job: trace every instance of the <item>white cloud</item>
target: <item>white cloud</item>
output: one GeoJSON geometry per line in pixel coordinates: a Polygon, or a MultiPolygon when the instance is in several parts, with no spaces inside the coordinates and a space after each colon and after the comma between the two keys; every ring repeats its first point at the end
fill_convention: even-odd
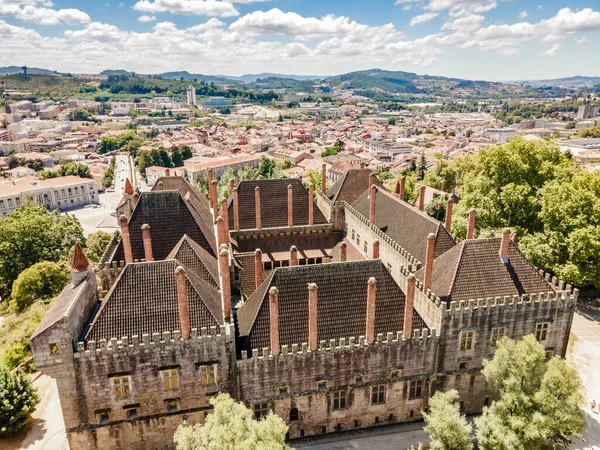
{"type": "Polygon", "coordinates": [[[519,50],[515,48],[508,48],[504,49],[500,49],[498,53],[502,56],[507,57],[519,54],[519,50]]]}
{"type": "Polygon", "coordinates": [[[227,17],[238,16],[239,12],[232,3],[223,1],[211,0],[139,0],[133,7],[134,10],[150,13],[169,12],[173,14],[186,15],[195,15],[214,16],[227,17]]]}
{"type": "Polygon", "coordinates": [[[408,11],[412,9],[412,5],[408,4],[409,5],[405,5],[403,8],[404,11],[408,11]]]}
{"type": "Polygon", "coordinates": [[[521,19],[527,18],[528,16],[528,14],[526,10],[525,10],[521,12],[520,12],[518,16],[521,19]]]}
{"type": "Polygon", "coordinates": [[[547,56],[554,56],[559,53],[561,47],[560,44],[554,44],[551,48],[544,52],[543,54],[547,56]]]}
{"type": "Polygon", "coordinates": [[[395,5],[404,4],[413,4],[427,10],[440,12],[446,10],[452,11],[455,13],[459,11],[465,14],[478,13],[486,12],[497,7],[496,0],[396,0],[395,5]]]}
{"type": "Polygon", "coordinates": [[[588,38],[584,36],[576,41],[577,44],[582,45],[580,44],[585,44],[589,43],[589,39],[588,38]]]}
{"type": "Polygon", "coordinates": [[[50,2],[39,0],[0,0],[0,17],[14,17],[19,20],[44,25],[56,25],[62,22],[69,24],[81,24],[88,23],[92,20],[86,13],[77,9],[70,8],[54,10],[47,7],[54,5],[50,2]]]}
{"type": "Polygon", "coordinates": [[[480,28],[482,23],[485,19],[485,17],[481,15],[473,14],[461,16],[447,22],[443,25],[442,30],[448,30],[468,32],[476,31],[480,28]]]}
{"type": "Polygon", "coordinates": [[[420,15],[416,16],[411,19],[410,26],[415,26],[415,25],[429,21],[433,19],[439,15],[438,13],[427,13],[420,15]]]}
{"type": "Polygon", "coordinates": [[[151,22],[156,21],[156,17],[155,16],[143,15],[138,18],[138,21],[143,22],[151,22]]]}

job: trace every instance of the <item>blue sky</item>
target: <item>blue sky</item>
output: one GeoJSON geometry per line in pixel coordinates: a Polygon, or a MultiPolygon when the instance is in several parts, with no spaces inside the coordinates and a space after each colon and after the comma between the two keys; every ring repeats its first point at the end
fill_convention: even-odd
{"type": "Polygon", "coordinates": [[[108,68],[122,68],[144,73],[186,70],[193,73],[237,75],[264,72],[329,75],[374,67],[472,79],[503,80],[552,78],[577,75],[600,76],[600,3],[596,0],[221,0],[0,0],[0,65],[25,65],[79,73],[96,72],[108,68]]]}

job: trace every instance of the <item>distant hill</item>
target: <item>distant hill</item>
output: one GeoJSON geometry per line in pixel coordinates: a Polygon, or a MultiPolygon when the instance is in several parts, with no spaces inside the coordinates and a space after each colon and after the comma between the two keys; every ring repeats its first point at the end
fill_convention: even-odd
{"type": "Polygon", "coordinates": [[[179,71],[175,72],[169,72],[158,74],[161,78],[174,79],[178,80],[182,78],[190,81],[194,80],[201,81],[218,83],[223,84],[229,84],[233,81],[238,81],[233,78],[222,76],[215,76],[200,74],[192,74],[186,71],[179,71]]]}
{"type": "MultiPolygon", "coordinates": [[[[23,73],[21,66],[9,66],[5,67],[0,67],[0,74],[5,75],[10,74],[14,74],[23,73]]],[[[51,70],[31,67],[27,67],[27,74],[53,74],[56,72],[51,70]]]]}
{"type": "Polygon", "coordinates": [[[128,71],[123,69],[119,69],[113,70],[107,69],[109,70],[104,70],[99,74],[102,75],[110,76],[119,75],[131,75],[133,72],[128,71]]]}
{"type": "Polygon", "coordinates": [[[522,84],[534,87],[569,87],[571,88],[600,85],[600,77],[574,76],[572,77],[542,80],[529,80],[515,81],[514,83],[522,84]]]}
{"type": "Polygon", "coordinates": [[[241,81],[247,83],[253,83],[260,79],[278,78],[285,79],[290,79],[298,81],[305,81],[320,80],[326,77],[321,76],[303,75],[291,75],[271,73],[262,73],[258,74],[246,74],[238,77],[232,76],[223,75],[223,77],[234,80],[241,81]]]}
{"type": "Polygon", "coordinates": [[[419,76],[413,73],[398,71],[389,71],[378,69],[369,69],[371,70],[358,71],[327,78],[326,80],[332,85],[350,89],[361,90],[376,89],[391,93],[421,93],[422,91],[415,83],[419,76]]]}

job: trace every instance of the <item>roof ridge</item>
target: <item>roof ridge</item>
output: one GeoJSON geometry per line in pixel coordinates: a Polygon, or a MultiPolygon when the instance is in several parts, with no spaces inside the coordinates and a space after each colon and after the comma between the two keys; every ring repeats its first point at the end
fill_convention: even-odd
{"type": "Polygon", "coordinates": [[[399,203],[408,207],[413,211],[428,219],[430,221],[439,226],[442,223],[428,215],[425,211],[420,210],[416,207],[403,200],[401,200],[394,194],[387,189],[378,189],[377,192],[382,192],[399,203]]]}
{"type": "MultiPolygon", "coordinates": [[[[465,250],[467,240],[460,242],[456,247],[460,248],[459,249],[459,256],[457,259],[456,265],[451,281],[449,288],[448,295],[452,296],[451,295],[454,286],[458,277],[458,273],[459,273],[463,257],[464,257],[464,248],[465,250]]],[[[440,255],[440,257],[447,253],[446,251],[444,254],[440,255]]]]}

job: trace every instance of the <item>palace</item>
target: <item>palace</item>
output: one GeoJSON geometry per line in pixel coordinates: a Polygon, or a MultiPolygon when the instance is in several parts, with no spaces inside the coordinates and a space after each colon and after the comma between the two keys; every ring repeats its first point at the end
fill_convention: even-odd
{"type": "Polygon", "coordinates": [[[327,190],[326,185],[305,187],[298,179],[248,180],[230,186],[230,198],[218,200],[216,183],[209,170],[209,196],[204,196],[182,177],[160,177],[151,192],[136,193],[129,184],[120,207],[121,238],[114,238],[97,268],[91,266],[79,244],[75,249],[71,270],[72,282],[59,296],[30,339],[37,369],[55,378],[71,449],[160,449],[173,447],[172,435],[181,423],[202,423],[211,409],[209,400],[221,390],[250,406],[257,419],[274,410],[289,426],[289,439],[421,419],[430,398],[436,390],[458,389],[464,413],[479,413],[493,395],[480,371],[483,359],[493,355],[496,341],[505,335],[516,340],[533,333],[551,355],[565,356],[578,290],[536,269],[521,252],[507,228],[499,239],[475,239],[476,212],[470,211],[466,240],[460,241],[450,234],[453,198],[448,201],[446,222],[440,223],[404,201],[404,182],[398,182],[394,192],[389,192],[368,168],[351,169],[327,190]]]}

